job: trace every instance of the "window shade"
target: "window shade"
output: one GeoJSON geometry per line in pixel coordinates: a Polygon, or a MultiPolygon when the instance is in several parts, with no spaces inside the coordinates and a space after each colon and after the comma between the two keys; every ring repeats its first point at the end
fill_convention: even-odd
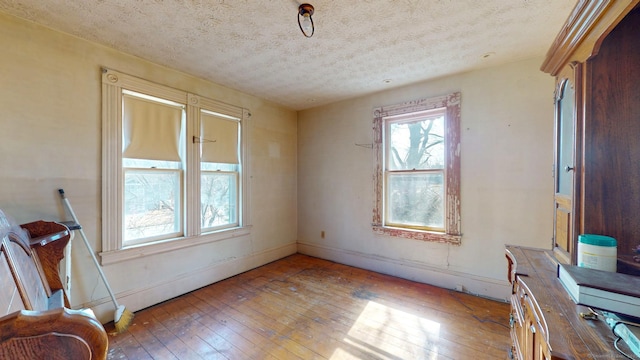
{"type": "Polygon", "coordinates": [[[230,119],[203,112],[201,112],[201,161],[204,162],[239,164],[238,155],[238,129],[239,121],[230,119]]]}
{"type": "Polygon", "coordinates": [[[183,108],[127,95],[123,95],[123,157],[139,159],[174,161],[180,161],[179,141],[183,108]]]}

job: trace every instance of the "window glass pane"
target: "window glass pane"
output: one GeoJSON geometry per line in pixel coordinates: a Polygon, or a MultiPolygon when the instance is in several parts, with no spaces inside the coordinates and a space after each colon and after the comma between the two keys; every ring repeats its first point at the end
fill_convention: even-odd
{"type": "Polygon", "coordinates": [[[387,152],[389,170],[436,169],[444,169],[444,115],[439,115],[416,120],[389,122],[387,138],[388,143],[387,152]]]}
{"type": "Polygon", "coordinates": [[[573,167],[574,147],[575,136],[574,135],[574,121],[573,117],[575,98],[575,91],[570,83],[567,81],[561,98],[558,102],[557,108],[561,110],[558,115],[558,134],[559,138],[558,145],[558,161],[556,170],[557,174],[557,187],[556,191],[560,194],[572,196],[573,186],[573,174],[566,171],[565,166],[573,167]]]}
{"type": "Polygon", "coordinates": [[[394,225],[404,225],[418,227],[426,227],[436,229],[444,229],[444,180],[442,171],[433,173],[395,174],[388,174],[387,200],[388,198],[387,220],[387,224],[394,225]]]}
{"type": "Polygon", "coordinates": [[[238,195],[238,172],[212,171],[202,171],[201,182],[201,225],[203,230],[209,230],[217,228],[232,227],[238,225],[238,212],[237,205],[238,195]]]}
{"type": "Polygon", "coordinates": [[[125,169],[124,176],[124,244],[129,245],[140,243],[142,238],[149,238],[144,241],[173,237],[181,234],[181,171],[149,169],[125,169]]]}

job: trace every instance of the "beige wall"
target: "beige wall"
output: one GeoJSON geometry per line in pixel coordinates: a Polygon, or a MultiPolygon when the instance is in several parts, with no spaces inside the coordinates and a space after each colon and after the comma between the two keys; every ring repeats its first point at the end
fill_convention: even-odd
{"type": "Polygon", "coordinates": [[[504,243],[551,248],[553,185],[551,174],[552,154],[554,79],[538,70],[542,59],[533,59],[382,92],[301,112],[298,116],[298,212],[299,216],[298,251],[448,288],[463,287],[465,291],[504,300],[508,294],[504,243]],[[462,178],[462,245],[458,246],[374,235],[371,229],[373,201],[373,154],[371,149],[354,145],[372,143],[372,108],[416,99],[447,94],[454,91],[462,91],[462,132],[461,136],[462,178]]]}
{"type": "MultiPolygon", "coordinates": [[[[101,221],[101,82],[100,66],[104,66],[166,85],[246,108],[252,113],[250,146],[252,179],[250,199],[253,225],[251,235],[106,266],[104,270],[118,298],[131,310],[138,309],[295,252],[297,231],[296,151],[296,113],[272,103],[150,63],[126,54],[41,27],[0,13],[0,125],[0,146],[2,157],[0,165],[0,208],[21,223],[42,219],[49,220],[69,219],[63,212],[57,189],[64,188],[93,247],[99,251],[101,242],[101,221]]],[[[78,306],[92,306],[103,321],[110,321],[114,310],[80,239],[75,237],[72,258],[72,304],[78,306]]]]}

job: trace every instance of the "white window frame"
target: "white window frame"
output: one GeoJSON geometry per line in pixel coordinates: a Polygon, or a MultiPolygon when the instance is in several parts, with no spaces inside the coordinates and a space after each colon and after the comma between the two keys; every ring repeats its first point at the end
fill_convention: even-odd
{"type": "Polygon", "coordinates": [[[457,244],[461,243],[460,168],[460,105],[461,95],[459,91],[443,96],[423,99],[387,106],[375,108],[373,116],[374,141],[373,143],[375,170],[374,175],[374,201],[372,228],[375,234],[419,240],[457,244]],[[385,172],[386,160],[384,130],[386,123],[385,119],[392,119],[402,115],[424,112],[445,107],[445,205],[444,231],[433,231],[402,227],[385,226],[385,199],[386,195],[385,172]]]}
{"type": "Polygon", "coordinates": [[[247,194],[250,194],[249,151],[249,121],[250,113],[245,109],[200,96],[108,69],[102,69],[102,250],[100,254],[102,264],[108,264],[236,237],[249,235],[251,227],[250,209],[247,194]],[[122,98],[123,90],[129,90],[186,105],[186,135],[185,184],[183,194],[184,201],[183,214],[184,224],[182,236],[170,239],[133,246],[123,247],[123,187],[124,171],[122,165],[122,98]],[[239,226],[205,233],[201,233],[200,204],[200,153],[199,149],[200,109],[223,114],[232,114],[240,119],[241,137],[240,179],[238,184],[240,188],[238,201],[239,213],[239,226]]]}

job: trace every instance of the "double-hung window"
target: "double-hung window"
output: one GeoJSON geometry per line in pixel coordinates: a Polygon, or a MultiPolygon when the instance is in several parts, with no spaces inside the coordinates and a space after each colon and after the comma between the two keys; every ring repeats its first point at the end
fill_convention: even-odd
{"type": "Polygon", "coordinates": [[[240,129],[240,119],[224,114],[201,110],[200,118],[201,122],[200,128],[202,136],[200,140],[201,148],[201,179],[200,183],[201,195],[201,207],[200,212],[201,227],[203,232],[239,226],[239,211],[238,207],[240,167],[239,162],[238,142],[240,129]]]}
{"type": "Polygon", "coordinates": [[[103,242],[102,262],[108,263],[249,233],[247,226],[248,213],[243,194],[247,192],[247,175],[242,165],[246,162],[246,134],[245,123],[249,113],[241,108],[140,79],[132,76],[105,69],[103,75],[103,242]]]}
{"type": "Polygon", "coordinates": [[[374,147],[376,163],[375,186],[375,197],[373,227],[376,233],[423,240],[456,243],[460,243],[460,93],[454,93],[449,95],[378,108],[374,110],[374,147]]]}

